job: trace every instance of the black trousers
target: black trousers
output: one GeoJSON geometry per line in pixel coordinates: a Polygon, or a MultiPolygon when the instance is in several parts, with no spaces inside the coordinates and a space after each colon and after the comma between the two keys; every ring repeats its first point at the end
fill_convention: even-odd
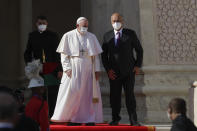
{"type": "Polygon", "coordinates": [[[57,98],[57,96],[59,89],[59,85],[55,85],[57,86],[47,86],[48,92],[48,98],[49,112],[49,117],[51,118],[54,112],[55,107],[57,98]]]}
{"type": "Polygon", "coordinates": [[[130,75],[124,76],[120,76],[116,79],[114,80],[110,80],[110,102],[112,110],[112,120],[117,120],[118,122],[121,118],[120,116],[121,104],[121,100],[122,88],[124,89],[126,105],[128,113],[131,122],[131,120],[137,121],[136,106],[136,102],[134,92],[135,77],[135,73],[133,72],[132,72],[128,74],[130,75]]]}

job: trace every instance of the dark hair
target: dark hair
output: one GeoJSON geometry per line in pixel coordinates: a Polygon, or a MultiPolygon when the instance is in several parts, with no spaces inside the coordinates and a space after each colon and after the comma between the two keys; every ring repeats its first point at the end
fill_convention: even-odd
{"type": "Polygon", "coordinates": [[[16,100],[22,102],[23,104],[24,100],[24,92],[22,90],[18,89],[17,89],[13,91],[14,96],[16,100]]]}
{"type": "Polygon", "coordinates": [[[12,120],[14,118],[18,111],[18,107],[17,103],[12,95],[6,92],[0,92],[0,120],[12,120]]]}
{"type": "Polygon", "coordinates": [[[40,20],[46,20],[47,22],[47,17],[42,15],[38,16],[37,17],[37,21],[40,20]]]}
{"type": "Polygon", "coordinates": [[[179,113],[185,115],[186,115],[186,111],[187,111],[186,107],[186,103],[184,99],[180,98],[175,98],[171,100],[169,104],[169,106],[168,106],[171,111],[171,113],[179,113]]]}

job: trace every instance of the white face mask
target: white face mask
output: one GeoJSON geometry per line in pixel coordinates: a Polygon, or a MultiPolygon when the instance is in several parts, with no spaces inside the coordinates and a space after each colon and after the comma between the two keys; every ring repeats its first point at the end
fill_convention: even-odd
{"type": "Polygon", "coordinates": [[[46,30],[47,27],[48,26],[43,24],[38,26],[38,30],[42,32],[46,30]]]}
{"type": "Polygon", "coordinates": [[[80,31],[82,34],[86,34],[88,29],[87,27],[82,27],[81,26],[80,31]]]}
{"type": "Polygon", "coordinates": [[[121,28],[122,24],[120,22],[116,22],[112,25],[115,30],[119,30],[121,28]]]}
{"type": "Polygon", "coordinates": [[[169,120],[171,120],[169,112],[167,110],[167,116],[169,120]]]}

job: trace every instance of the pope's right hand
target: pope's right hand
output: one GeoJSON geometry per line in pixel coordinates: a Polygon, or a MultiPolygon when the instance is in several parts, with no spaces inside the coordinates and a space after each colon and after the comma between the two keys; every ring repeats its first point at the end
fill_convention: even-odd
{"type": "Polygon", "coordinates": [[[71,78],[72,74],[72,70],[70,69],[66,71],[67,76],[71,78]]]}
{"type": "Polygon", "coordinates": [[[111,69],[108,71],[108,76],[111,80],[115,80],[117,76],[116,76],[114,71],[111,69]]]}

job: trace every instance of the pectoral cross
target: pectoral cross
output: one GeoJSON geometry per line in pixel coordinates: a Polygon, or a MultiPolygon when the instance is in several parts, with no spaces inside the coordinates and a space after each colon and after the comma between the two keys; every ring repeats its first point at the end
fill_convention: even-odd
{"type": "Polygon", "coordinates": [[[44,50],[42,50],[43,63],[45,63],[46,62],[46,58],[44,50]]]}
{"type": "Polygon", "coordinates": [[[82,57],[83,55],[85,51],[85,50],[82,49],[80,52],[82,53],[82,57]]]}

